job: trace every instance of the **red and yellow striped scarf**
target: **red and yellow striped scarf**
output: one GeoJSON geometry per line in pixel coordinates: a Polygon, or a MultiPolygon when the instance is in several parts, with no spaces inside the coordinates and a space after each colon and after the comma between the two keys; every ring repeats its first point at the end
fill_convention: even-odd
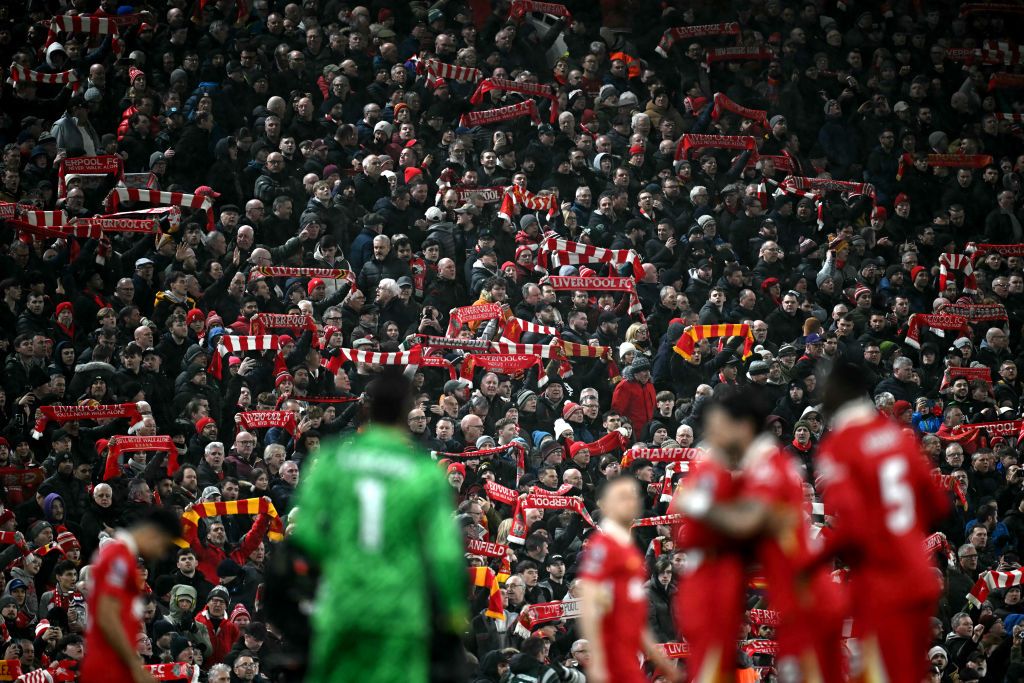
{"type": "MultiPolygon", "coordinates": [[[[272,502],[262,498],[251,498],[241,500],[217,502],[209,502],[197,504],[183,514],[182,519],[183,525],[198,526],[198,519],[214,516],[267,514],[272,519],[268,536],[273,541],[281,541],[284,537],[284,526],[272,502]]],[[[188,547],[188,543],[181,539],[174,541],[181,547],[188,547]]]]}

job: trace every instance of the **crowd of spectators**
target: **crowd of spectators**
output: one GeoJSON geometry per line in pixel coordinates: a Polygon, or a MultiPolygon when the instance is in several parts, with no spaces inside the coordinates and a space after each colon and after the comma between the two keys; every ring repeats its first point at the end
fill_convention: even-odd
{"type": "MultiPolygon", "coordinates": [[[[568,0],[565,12],[541,15],[519,0],[366,3],[253,1],[33,2],[0,6],[0,53],[11,74],[0,95],[2,158],[0,241],[0,469],[5,499],[0,550],[3,656],[31,669],[71,670],[81,655],[90,556],[102,541],[145,508],[264,498],[286,519],[306,460],[364,425],[360,393],[387,358],[364,354],[410,351],[426,336],[498,341],[525,321],[520,344],[573,343],[600,349],[497,373],[453,342],[413,368],[416,406],[407,416],[411,439],[427,454],[510,447],[479,459],[441,456],[466,537],[508,544],[513,508],[487,497],[485,482],[576,495],[593,511],[595,486],[627,469],[650,487],[645,516],[662,515],[663,464],[621,457],[629,446],[684,449],[700,444],[702,407],[720,386],[738,384],[776,405],[769,426],[806,470],[809,501],[814,496],[814,449],[828,427],[819,406],[821,383],[838,360],[862,364],[878,408],[915,431],[936,467],[961,485],[956,514],[942,530],[956,554],[934,625],[933,680],[1017,681],[1024,677],[1021,588],[996,591],[978,613],[962,613],[966,594],[984,569],[1018,569],[1024,536],[1024,472],[1017,459],[1024,380],[1019,377],[1024,310],[1024,242],[1021,48],[1014,41],[1021,8],[933,2],[869,3],[771,0],[714,3],[568,0]],[[75,237],[68,224],[115,212],[105,200],[116,182],[205,199],[211,206],[133,215],[160,219],[158,234],[113,231],[75,237]],[[552,258],[550,237],[601,249],[634,251],[641,264],[552,258]],[[547,276],[633,276],[635,292],[554,289],[547,276]],[[135,403],[139,415],[43,421],[43,406],[97,406],[135,403]],[[107,466],[111,438],[169,435],[178,452],[116,454],[107,466]],[[747,324],[751,337],[701,337],[688,358],[673,349],[687,327],[747,324]],[[121,158],[117,176],[60,173],[62,159],[110,155],[121,158]],[[533,101],[536,115],[466,128],[465,114],[533,101]],[[106,18],[118,31],[51,29],[60,13],[106,18]],[[497,318],[448,327],[453,308],[498,304],[497,318]],[[222,353],[222,336],[275,335],[273,347],[222,353]],[[547,98],[499,88],[474,98],[480,79],[508,79],[547,98]],[[309,315],[304,326],[252,325],[257,314],[309,315]],[[290,412],[291,422],[242,424],[251,411],[290,412]],[[458,77],[439,77],[430,62],[464,68],[458,77]],[[307,277],[302,268],[334,269],[336,277],[307,277]]],[[[203,518],[178,554],[159,567],[142,567],[149,592],[138,652],[147,662],[197,662],[211,681],[265,681],[299,647],[260,613],[271,515],[203,518]]],[[[588,527],[576,512],[528,510],[525,542],[510,545],[508,562],[472,555],[501,575],[506,621],[484,616],[486,596],[477,594],[465,641],[480,682],[587,664],[587,643],[575,637],[572,622],[537,627],[525,640],[514,628],[527,605],[572,597],[577,555],[588,527]]],[[[668,526],[635,531],[650,564],[651,625],[662,642],[676,641],[671,598],[683,555],[673,552],[668,526]]],[[[149,203],[121,201],[120,213],[153,209],[149,203]]]]}

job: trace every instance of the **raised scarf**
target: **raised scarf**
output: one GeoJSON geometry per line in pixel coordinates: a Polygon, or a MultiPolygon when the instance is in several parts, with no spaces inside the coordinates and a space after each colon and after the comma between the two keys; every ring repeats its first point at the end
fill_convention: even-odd
{"type": "Polygon", "coordinates": [[[62,159],[58,166],[58,197],[62,198],[66,196],[66,175],[70,174],[87,175],[114,175],[119,180],[124,180],[123,159],[118,155],[98,155],[96,156],[73,157],[62,159]]]}
{"type": "Polygon", "coordinates": [[[144,668],[158,681],[166,681],[170,682],[179,681],[186,681],[190,683],[199,683],[200,677],[200,668],[192,664],[177,662],[172,662],[153,665],[144,665],[144,668]]]}
{"type": "Polygon", "coordinates": [[[991,570],[982,572],[966,598],[975,608],[980,608],[987,598],[991,590],[1004,589],[1024,584],[1024,570],[1019,569],[1010,571],[1001,571],[991,570]]]}
{"type": "Polygon", "coordinates": [[[454,308],[449,311],[449,324],[446,334],[449,338],[456,337],[463,325],[470,323],[501,318],[503,314],[502,306],[494,303],[488,303],[454,308]]]}
{"type": "Polygon", "coordinates": [[[571,291],[575,290],[628,292],[630,296],[629,314],[638,316],[640,321],[645,322],[642,307],[637,295],[635,277],[590,277],[568,276],[547,276],[541,279],[540,284],[549,284],[557,291],[571,291]]]}
{"type": "Polygon", "coordinates": [[[711,118],[718,122],[723,112],[728,112],[736,115],[742,118],[754,121],[760,125],[763,129],[769,129],[767,111],[753,109],[742,106],[727,97],[724,93],[719,92],[714,94],[711,118]]]}
{"type": "Polygon", "coordinates": [[[916,349],[920,349],[920,331],[922,327],[929,327],[944,330],[956,331],[959,336],[970,336],[970,331],[964,318],[960,316],[940,314],[914,314],[909,318],[905,341],[908,345],[916,349]]]}
{"type": "Polygon", "coordinates": [[[556,123],[558,116],[558,103],[557,96],[551,86],[545,85],[521,82],[492,77],[481,80],[469,100],[471,104],[477,105],[482,102],[486,93],[493,91],[515,92],[520,94],[548,99],[551,103],[550,112],[550,123],[556,123]]]}
{"type": "Polygon", "coordinates": [[[621,463],[621,467],[626,468],[636,459],[644,459],[653,462],[677,463],[684,462],[697,462],[703,459],[706,454],[703,448],[650,448],[634,447],[624,453],[621,463]]]}
{"type": "Polygon", "coordinates": [[[675,160],[688,159],[691,149],[708,148],[746,150],[756,151],[756,140],[751,136],[713,135],[707,134],[685,134],[680,139],[675,152],[675,160]]]}
{"type": "Polygon", "coordinates": [[[119,56],[125,47],[120,38],[118,23],[113,17],[98,17],[66,14],[54,16],[51,20],[49,30],[44,49],[48,47],[57,40],[58,32],[75,33],[85,33],[96,36],[103,35],[110,35],[112,51],[119,56]]]}
{"type": "Polygon", "coordinates": [[[11,81],[16,82],[22,81],[36,83],[55,85],[64,85],[71,84],[74,92],[78,91],[80,87],[80,80],[74,69],[56,73],[44,73],[29,69],[17,64],[12,64],[10,71],[10,77],[11,81]]]}
{"type": "Polygon", "coordinates": [[[262,266],[251,269],[249,277],[250,280],[260,277],[288,277],[345,280],[351,283],[355,283],[356,279],[355,273],[349,270],[333,268],[314,268],[279,266],[262,266]]]}
{"type": "Polygon", "coordinates": [[[939,255],[940,272],[939,279],[939,288],[940,292],[945,290],[950,270],[960,271],[963,276],[963,293],[972,294],[977,291],[977,281],[971,257],[966,255],[946,252],[939,255]]]}
{"type": "Polygon", "coordinates": [[[1001,304],[949,304],[942,307],[942,312],[951,315],[957,315],[962,317],[970,324],[974,324],[983,322],[1008,321],[1008,316],[1005,307],[1001,304]]]}
{"type": "Polygon", "coordinates": [[[692,38],[731,35],[739,35],[740,29],[738,22],[721,22],[721,23],[674,27],[665,30],[655,50],[660,56],[667,58],[669,52],[677,41],[692,38]]]}
{"type": "Polygon", "coordinates": [[[239,413],[240,425],[247,431],[253,431],[258,429],[281,428],[288,432],[293,438],[296,434],[297,426],[295,415],[292,411],[267,410],[260,411],[248,411],[239,413]]]}
{"type": "Polygon", "coordinates": [[[529,638],[534,626],[554,621],[574,619],[580,616],[582,612],[582,602],[578,599],[567,599],[567,600],[533,604],[526,607],[521,611],[514,632],[524,638],[529,638]]]}
{"type": "Polygon", "coordinates": [[[549,217],[556,215],[559,205],[557,196],[553,194],[538,195],[516,185],[512,185],[505,189],[498,212],[498,216],[506,220],[513,221],[515,214],[515,207],[518,206],[529,211],[546,210],[549,217]]]}
{"type": "Polygon", "coordinates": [[[546,269],[550,266],[575,265],[594,263],[607,263],[617,267],[632,265],[634,278],[642,278],[644,274],[642,261],[637,252],[631,249],[609,249],[551,236],[542,239],[538,254],[538,263],[541,267],[546,269]]]}
{"type": "Polygon", "coordinates": [[[479,81],[483,76],[480,69],[449,64],[440,61],[436,59],[428,59],[417,62],[417,70],[422,68],[430,78],[436,81],[438,79],[450,79],[462,82],[468,81],[475,82],[479,81]]]}
{"type": "MultiPolygon", "coordinates": [[[[929,167],[967,168],[974,169],[982,168],[994,162],[992,156],[979,154],[928,154],[926,158],[929,167]]],[[[897,180],[901,179],[906,169],[911,167],[914,161],[913,156],[908,153],[900,156],[897,172],[897,180]]]]}
{"type": "MultiPolygon", "coordinates": [[[[272,502],[267,499],[259,498],[252,498],[230,501],[197,503],[182,515],[182,525],[197,527],[199,519],[215,516],[238,515],[268,515],[271,519],[270,528],[268,532],[268,538],[273,541],[281,541],[284,537],[284,526],[272,502]]],[[[174,542],[180,547],[186,548],[190,545],[182,539],[178,539],[174,542]]]]}
{"type": "Polygon", "coordinates": [[[33,438],[40,439],[44,432],[49,421],[54,421],[61,424],[70,421],[128,418],[132,420],[132,425],[142,420],[137,405],[133,403],[121,403],[123,404],[73,406],[57,405],[39,407],[43,417],[37,420],[32,431],[33,438]]]}
{"type": "Polygon", "coordinates": [[[964,252],[971,255],[976,258],[980,255],[986,254],[992,252],[996,252],[1005,257],[1015,256],[1018,257],[1024,257],[1024,244],[997,244],[977,243],[969,242],[965,247],[964,252]]]}
{"type": "Polygon", "coordinates": [[[958,378],[965,378],[968,382],[979,381],[985,382],[988,386],[989,392],[992,393],[993,389],[993,385],[989,367],[982,367],[949,367],[944,372],[942,383],[940,387],[940,393],[946,391],[958,378]]]}
{"type": "Polygon", "coordinates": [[[177,448],[170,436],[163,435],[153,436],[125,436],[119,435],[111,438],[108,443],[107,454],[103,478],[103,482],[121,475],[120,455],[125,452],[167,452],[166,468],[167,476],[172,476],[179,468],[177,448]]]}
{"type": "Polygon", "coordinates": [[[683,524],[685,520],[685,516],[681,514],[669,514],[664,515],[635,519],[630,528],[637,528],[657,526],[666,526],[679,525],[683,524]]]}
{"type": "Polygon", "coordinates": [[[710,70],[711,65],[715,63],[727,61],[765,61],[774,59],[775,56],[771,49],[764,47],[744,47],[732,47],[714,48],[707,50],[703,62],[706,70],[710,70]]]}
{"type": "Polygon", "coordinates": [[[560,17],[565,19],[571,21],[572,16],[568,9],[563,5],[557,3],[543,2],[532,0],[512,0],[510,8],[509,18],[517,22],[521,21],[528,12],[538,12],[560,17]]]}
{"type": "Polygon", "coordinates": [[[989,80],[988,89],[990,92],[998,89],[1017,89],[1024,88],[1024,74],[1019,74],[1004,72],[1000,72],[992,75],[989,80]]]}
{"type": "Polygon", "coordinates": [[[673,346],[673,350],[687,360],[691,358],[699,340],[707,338],[728,337],[740,336],[745,338],[742,358],[745,359],[753,353],[754,340],[749,324],[718,324],[716,325],[700,325],[688,327],[673,346]]]}
{"type": "Polygon", "coordinates": [[[500,621],[505,621],[504,605],[502,596],[494,570],[488,567],[468,567],[471,586],[486,588],[488,592],[488,604],[485,613],[486,617],[500,621]]]}
{"type": "Polygon", "coordinates": [[[541,121],[536,104],[533,100],[526,100],[519,103],[502,107],[479,111],[468,112],[460,117],[459,126],[465,128],[490,125],[520,118],[524,116],[529,116],[534,124],[540,125],[541,121]]]}
{"type": "Polygon", "coordinates": [[[216,351],[211,355],[207,370],[211,376],[221,381],[223,375],[223,356],[229,353],[235,353],[255,351],[279,350],[279,339],[274,335],[258,334],[248,335],[232,335],[224,334],[219,337],[216,351]]]}

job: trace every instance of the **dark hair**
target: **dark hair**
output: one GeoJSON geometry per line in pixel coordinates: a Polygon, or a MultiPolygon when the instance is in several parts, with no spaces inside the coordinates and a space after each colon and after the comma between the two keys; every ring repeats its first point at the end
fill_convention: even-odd
{"type": "Polygon", "coordinates": [[[765,424],[771,409],[759,395],[753,395],[733,385],[729,385],[722,391],[714,396],[709,404],[709,408],[715,408],[721,410],[735,420],[752,422],[758,432],[765,424]]]}
{"type": "Polygon", "coordinates": [[[144,511],[134,522],[131,527],[136,528],[149,526],[173,538],[179,537],[183,533],[179,516],[168,509],[164,508],[152,508],[144,511]]]}

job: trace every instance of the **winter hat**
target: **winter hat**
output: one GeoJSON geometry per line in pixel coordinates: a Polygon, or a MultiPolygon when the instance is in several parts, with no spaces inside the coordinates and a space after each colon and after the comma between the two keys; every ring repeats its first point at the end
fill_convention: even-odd
{"type": "Polygon", "coordinates": [[[133,66],[128,69],[130,83],[133,84],[135,80],[139,77],[145,77],[144,71],[133,66]]]}
{"type": "Polygon", "coordinates": [[[41,533],[47,529],[52,529],[50,523],[40,519],[31,525],[28,530],[28,538],[31,540],[36,538],[41,533]]]}
{"type": "Polygon", "coordinates": [[[229,619],[233,622],[237,621],[237,618],[244,615],[247,618],[251,620],[251,614],[243,603],[238,603],[231,611],[229,619]]]}
{"type": "Polygon", "coordinates": [[[200,418],[195,424],[196,433],[200,434],[207,425],[216,423],[211,417],[205,416],[207,417],[200,418]]]}
{"type": "Polygon", "coordinates": [[[637,355],[630,367],[631,371],[634,373],[647,370],[648,372],[651,366],[649,361],[644,355],[637,355]]]}
{"type": "Polygon", "coordinates": [[[556,439],[567,433],[571,436],[573,433],[573,429],[565,419],[556,419],[554,425],[554,432],[556,439]]]}
{"type": "Polygon", "coordinates": [[[769,364],[763,361],[754,361],[750,366],[748,372],[749,376],[769,374],[769,364]]]}
{"type": "Polygon", "coordinates": [[[582,441],[576,441],[571,444],[569,448],[570,457],[574,457],[582,450],[588,447],[588,444],[582,441]]]}
{"type": "Polygon", "coordinates": [[[528,389],[524,389],[517,394],[515,400],[517,408],[522,409],[528,400],[532,397],[536,398],[536,393],[528,389]]]}
{"type": "Polygon", "coordinates": [[[475,447],[478,449],[482,449],[486,447],[492,447],[496,444],[494,438],[490,436],[485,434],[480,436],[475,443],[475,447]]]}
{"type": "Polygon", "coordinates": [[[208,486],[203,489],[200,498],[203,501],[211,501],[214,496],[221,497],[221,491],[215,486],[208,486]]]}
{"type": "Polygon", "coordinates": [[[220,578],[236,577],[241,575],[243,571],[240,565],[231,558],[226,558],[217,565],[217,576],[220,578]]]}
{"type": "Polygon", "coordinates": [[[634,353],[637,351],[636,346],[629,342],[623,342],[619,347],[618,352],[620,360],[626,353],[634,353]]]}
{"type": "Polygon", "coordinates": [[[466,468],[464,464],[458,462],[454,462],[449,464],[447,470],[447,474],[450,475],[453,473],[458,473],[465,478],[466,474],[466,468]]]}
{"type": "Polygon", "coordinates": [[[45,619],[41,619],[37,624],[34,629],[35,637],[38,638],[42,636],[50,627],[49,621],[45,619]]]}
{"type": "Polygon", "coordinates": [[[894,403],[893,408],[893,415],[898,418],[902,416],[906,412],[912,408],[911,403],[907,401],[903,400],[899,400],[894,403]]]}
{"type": "Polygon", "coordinates": [[[911,274],[911,283],[915,280],[918,274],[924,271],[926,271],[925,267],[919,265],[912,268],[910,272],[911,274]]]}
{"type": "Polygon", "coordinates": [[[56,308],[55,314],[58,315],[64,310],[73,311],[73,306],[71,302],[65,301],[58,304],[56,308]]]}
{"type": "Polygon", "coordinates": [[[854,302],[863,294],[868,294],[869,296],[872,294],[872,290],[864,284],[859,283],[856,288],[854,294],[854,302]]]}
{"type": "Polygon", "coordinates": [[[934,646],[928,651],[927,656],[929,660],[930,660],[937,655],[940,655],[944,657],[948,660],[948,653],[943,647],[939,646],[934,646]]]}
{"type": "Polygon", "coordinates": [[[580,405],[571,401],[565,403],[562,409],[562,418],[566,420],[575,412],[582,409],[580,405]]]}
{"type": "Polygon", "coordinates": [[[275,379],[275,388],[279,387],[283,382],[288,381],[290,382],[293,381],[293,377],[290,373],[285,371],[278,374],[275,379]]]}
{"type": "Polygon", "coordinates": [[[228,590],[223,586],[217,585],[209,593],[207,597],[207,602],[218,597],[226,602],[226,603],[230,601],[230,596],[228,590]]]}
{"type": "Polygon", "coordinates": [[[191,642],[185,637],[175,632],[171,639],[170,645],[168,651],[173,661],[176,661],[182,652],[190,647],[191,647],[191,642]]]}
{"type": "Polygon", "coordinates": [[[67,552],[72,549],[80,549],[80,544],[76,537],[70,531],[61,531],[57,537],[57,542],[64,551],[67,552]]]}
{"type": "Polygon", "coordinates": [[[307,285],[307,293],[310,294],[318,287],[323,286],[325,284],[323,280],[319,278],[312,278],[307,285]]]}

